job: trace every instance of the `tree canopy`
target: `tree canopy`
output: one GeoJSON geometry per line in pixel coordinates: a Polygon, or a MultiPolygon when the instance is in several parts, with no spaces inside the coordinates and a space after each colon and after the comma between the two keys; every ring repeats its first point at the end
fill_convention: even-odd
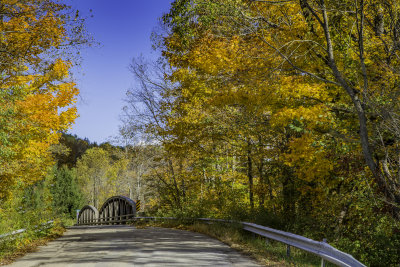
{"type": "MultiPolygon", "coordinates": [[[[305,226],[319,238],[318,233],[331,236],[337,243],[374,265],[384,258],[391,262],[383,250],[378,248],[383,242],[396,243],[399,237],[390,225],[398,229],[400,200],[398,176],[400,172],[398,143],[399,89],[398,55],[399,7],[394,1],[355,0],[343,1],[318,0],[258,1],[237,0],[219,1],[193,0],[177,0],[172,2],[170,11],[162,17],[163,30],[154,36],[155,45],[163,53],[158,65],[135,60],[132,65],[132,74],[141,82],[128,93],[127,124],[154,137],[164,149],[160,161],[149,175],[159,190],[158,208],[173,207],[186,214],[222,217],[236,216],[253,220],[269,215],[282,221],[281,226],[296,231],[305,226]],[[347,241],[355,239],[374,248],[371,255],[347,241]]],[[[391,245],[392,256],[396,249],[391,245]]]]}

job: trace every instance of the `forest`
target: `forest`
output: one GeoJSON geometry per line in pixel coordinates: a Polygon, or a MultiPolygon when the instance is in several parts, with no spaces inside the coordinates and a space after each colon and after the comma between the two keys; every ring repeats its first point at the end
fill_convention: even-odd
{"type": "Polygon", "coordinates": [[[141,57],[135,58],[128,67],[137,85],[127,91],[121,118],[120,133],[113,142],[98,144],[65,133],[77,116],[75,104],[79,91],[69,74],[71,66],[80,63],[75,51],[94,42],[85,32],[84,20],[66,6],[52,0],[28,0],[20,2],[5,0],[0,3],[1,22],[0,53],[1,88],[0,111],[0,233],[58,217],[73,219],[78,208],[87,203],[98,207],[111,195],[124,195],[143,203],[141,212],[150,215],[192,218],[203,217],[248,221],[302,235],[317,240],[327,239],[330,244],[352,255],[368,266],[395,266],[400,260],[400,4],[391,0],[281,0],[172,0],[171,9],[160,18],[160,28],[151,35],[154,49],[162,55],[155,61],[141,57]]]}

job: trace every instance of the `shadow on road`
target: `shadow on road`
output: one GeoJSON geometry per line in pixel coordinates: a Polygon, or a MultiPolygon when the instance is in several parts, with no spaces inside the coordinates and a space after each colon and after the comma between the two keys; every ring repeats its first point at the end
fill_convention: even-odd
{"type": "Polygon", "coordinates": [[[137,266],[259,266],[251,260],[243,256],[223,243],[204,235],[187,231],[161,228],[153,228],[139,229],[129,226],[93,226],[89,227],[71,227],[64,236],[50,243],[35,253],[29,254],[15,262],[12,266],[137,266]]]}

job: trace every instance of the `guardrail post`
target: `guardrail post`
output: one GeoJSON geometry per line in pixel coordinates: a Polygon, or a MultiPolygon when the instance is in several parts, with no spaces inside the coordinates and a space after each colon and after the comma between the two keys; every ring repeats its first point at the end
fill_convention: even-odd
{"type": "MultiPolygon", "coordinates": [[[[326,264],[324,259],[322,257],[321,259],[321,267],[326,267],[326,264]]],[[[322,242],[327,243],[327,239],[325,237],[322,242]]]]}
{"type": "Polygon", "coordinates": [[[78,208],[76,211],[76,224],[79,224],[79,214],[80,210],[78,208]]]}
{"type": "Polygon", "coordinates": [[[288,246],[287,244],[287,247],[286,254],[289,259],[290,257],[291,249],[289,244],[288,246]]]}

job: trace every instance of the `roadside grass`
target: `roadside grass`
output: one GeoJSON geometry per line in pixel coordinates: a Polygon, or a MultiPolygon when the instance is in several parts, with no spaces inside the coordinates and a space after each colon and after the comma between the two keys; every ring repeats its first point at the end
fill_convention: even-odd
{"type": "Polygon", "coordinates": [[[35,231],[32,229],[28,229],[26,232],[2,239],[0,239],[0,265],[6,265],[11,263],[18,258],[22,257],[27,253],[36,251],[38,247],[46,244],[50,241],[62,236],[65,230],[64,225],[64,220],[55,220],[53,227],[39,231],[35,231]]]}
{"type": "MultiPolygon", "coordinates": [[[[287,246],[283,243],[272,240],[267,240],[263,237],[242,230],[239,225],[219,223],[208,224],[206,223],[183,220],[160,220],[156,221],[138,221],[133,224],[138,228],[157,227],[173,228],[192,231],[195,232],[202,233],[217,239],[242,253],[255,259],[260,263],[266,266],[297,266],[301,267],[310,266],[321,266],[321,258],[293,247],[290,248],[290,258],[287,257],[287,246]]],[[[334,264],[326,263],[327,267],[335,266],[334,264]]]]}

